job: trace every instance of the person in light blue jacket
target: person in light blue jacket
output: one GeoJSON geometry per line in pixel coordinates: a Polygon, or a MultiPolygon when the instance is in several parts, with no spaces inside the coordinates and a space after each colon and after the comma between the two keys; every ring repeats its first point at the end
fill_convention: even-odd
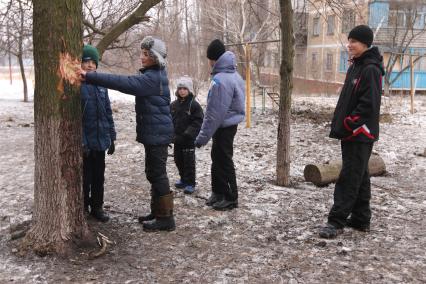
{"type": "Polygon", "coordinates": [[[212,68],[212,78],[208,94],[206,110],[201,130],[196,139],[195,144],[198,147],[205,146],[212,137],[213,143],[211,153],[212,164],[211,168],[212,188],[212,193],[206,204],[216,210],[231,210],[238,207],[238,191],[235,171],[235,167],[233,161],[233,143],[237,130],[238,124],[244,120],[245,114],[245,85],[243,80],[236,70],[236,59],[235,54],[229,51],[225,51],[225,46],[220,40],[216,39],[211,42],[207,50],[207,57],[212,68]]]}

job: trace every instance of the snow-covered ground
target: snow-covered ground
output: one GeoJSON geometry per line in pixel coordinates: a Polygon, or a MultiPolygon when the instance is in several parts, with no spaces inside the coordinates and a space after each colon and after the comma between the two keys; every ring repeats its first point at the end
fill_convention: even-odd
{"type": "MultiPolygon", "coordinates": [[[[197,192],[190,197],[177,190],[175,208],[177,231],[169,233],[144,233],[134,217],[146,212],[149,204],[149,185],[144,174],[144,148],[135,141],[134,97],[111,92],[118,139],[115,154],[107,157],[105,205],[113,220],[106,224],[99,224],[89,221],[93,230],[102,232],[118,243],[105,256],[96,260],[43,258],[32,256],[21,258],[14,253],[17,242],[10,241],[9,226],[30,219],[33,200],[33,103],[22,103],[20,87],[9,86],[7,81],[0,81],[0,269],[0,283],[265,283],[426,283],[426,220],[426,195],[425,186],[426,158],[415,154],[426,149],[426,98],[418,96],[415,101],[416,114],[409,114],[409,98],[396,96],[384,100],[382,110],[389,115],[381,127],[380,141],[374,146],[374,151],[382,156],[389,172],[384,176],[372,178],[372,231],[367,234],[347,229],[338,239],[325,241],[317,237],[317,229],[325,220],[332,203],[333,185],[319,188],[303,180],[303,170],[305,165],[341,157],[339,142],[328,138],[329,122],[337,97],[311,96],[293,98],[293,121],[291,131],[292,164],[291,169],[292,188],[274,186],[276,147],[277,111],[269,107],[264,115],[258,107],[252,118],[252,128],[239,127],[235,143],[235,161],[239,186],[239,208],[231,212],[216,212],[205,206],[204,202],[210,193],[210,144],[197,150],[197,192]]],[[[167,163],[171,184],[179,177],[171,157],[167,163]]],[[[202,103],[205,97],[203,93],[199,96],[202,103]]]]}

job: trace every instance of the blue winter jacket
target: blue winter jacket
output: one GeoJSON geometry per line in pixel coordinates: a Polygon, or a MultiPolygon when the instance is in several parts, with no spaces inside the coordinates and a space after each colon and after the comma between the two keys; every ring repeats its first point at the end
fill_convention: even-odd
{"type": "Polygon", "coordinates": [[[116,140],[116,135],[110,102],[107,89],[99,86],[83,83],[80,88],[81,94],[82,114],[83,136],[83,146],[87,147],[91,150],[100,151],[104,151],[110,147],[112,141],[116,140]]]}
{"type": "Polygon", "coordinates": [[[227,51],[218,59],[213,67],[212,74],[213,75],[208,94],[206,111],[200,133],[197,137],[195,143],[197,145],[206,145],[218,128],[223,128],[238,124],[244,120],[245,112],[245,85],[243,80],[236,70],[236,59],[234,53],[227,51]]]}
{"type": "Polygon", "coordinates": [[[162,145],[171,144],[174,132],[172,118],[170,112],[170,94],[166,69],[161,69],[157,66],[152,67],[140,70],[140,74],[131,76],[117,75],[94,72],[86,73],[86,80],[87,82],[132,95],[136,96],[136,106],[135,104],[137,128],[136,126],[137,137],[137,141],[146,145],[162,145]]]}

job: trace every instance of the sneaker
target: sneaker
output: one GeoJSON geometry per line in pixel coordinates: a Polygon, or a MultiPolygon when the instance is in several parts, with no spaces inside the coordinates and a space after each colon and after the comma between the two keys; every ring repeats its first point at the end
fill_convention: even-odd
{"type": "Polygon", "coordinates": [[[365,224],[359,223],[355,221],[350,218],[347,221],[347,226],[359,231],[364,232],[369,232],[370,230],[370,224],[365,224]]]}
{"type": "Polygon", "coordinates": [[[184,193],[187,194],[191,194],[195,192],[195,186],[189,185],[188,185],[184,188],[184,193]]]}
{"type": "Polygon", "coordinates": [[[319,230],[319,235],[321,238],[332,239],[343,233],[343,229],[341,228],[337,228],[334,226],[330,224],[327,224],[319,230]]]}
{"type": "Polygon", "coordinates": [[[182,189],[186,187],[186,184],[180,180],[175,183],[175,187],[179,189],[182,189]]]}
{"type": "Polygon", "coordinates": [[[213,209],[220,211],[231,210],[238,207],[238,201],[231,201],[224,199],[222,200],[217,202],[212,205],[213,209]]]}
{"type": "Polygon", "coordinates": [[[212,205],[218,202],[223,200],[223,195],[215,194],[217,193],[212,193],[212,194],[206,202],[205,204],[208,206],[214,206],[212,205]]]}

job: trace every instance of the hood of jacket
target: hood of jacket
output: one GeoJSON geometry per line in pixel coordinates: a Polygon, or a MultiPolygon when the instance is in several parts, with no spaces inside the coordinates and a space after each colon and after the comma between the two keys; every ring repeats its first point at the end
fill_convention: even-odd
{"type": "Polygon", "coordinates": [[[214,75],[218,73],[232,73],[236,72],[236,57],[234,53],[230,51],[226,51],[216,62],[213,67],[212,74],[214,75]]]}

